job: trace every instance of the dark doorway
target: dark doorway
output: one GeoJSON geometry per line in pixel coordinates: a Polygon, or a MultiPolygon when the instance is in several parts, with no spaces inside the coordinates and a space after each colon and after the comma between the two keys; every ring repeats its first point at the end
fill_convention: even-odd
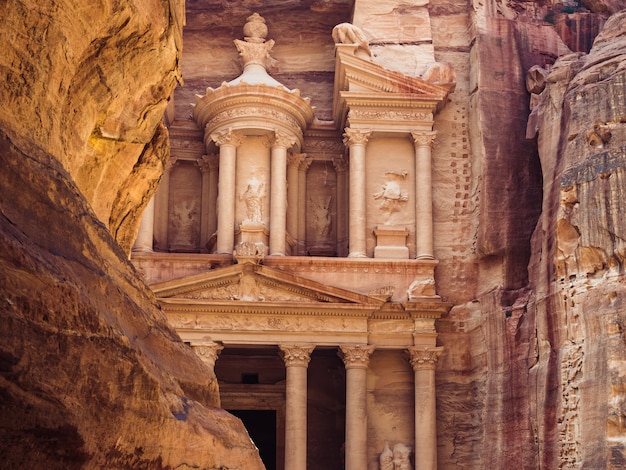
{"type": "Polygon", "coordinates": [[[266,470],[276,470],[276,410],[227,410],[232,414],[241,419],[251,438],[259,450],[261,458],[266,467],[266,470]]]}

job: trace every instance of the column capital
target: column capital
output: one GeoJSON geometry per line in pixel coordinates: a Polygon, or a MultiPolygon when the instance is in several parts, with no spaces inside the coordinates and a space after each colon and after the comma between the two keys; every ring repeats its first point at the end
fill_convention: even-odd
{"type": "Polygon", "coordinates": [[[315,345],[307,344],[278,344],[281,351],[283,360],[286,366],[287,367],[294,366],[307,367],[310,361],[310,355],[315,348],[315,345]]]}
{"type": "Polygon", "coordinates": [[[416,147],[432,147],[436,136],[436,131],[429,131],[415,130],[411,131],[411,135],[414,141],[416,147]]]}
{"type": "Polygon", "coordinates": [[[367,345],[342,345],[340,348],[340,355],[345,365],[346,369],[353,368],[367,368],[368,366],[371,353],[375,350],[375,346],[367,345]]]}
{"type": "Polygon", "coordinates": [[[174,156],[170,156],[170,157],[166,162],[164,166],[164,172],[170,172],[179,160],[179,158],[174,156]]]}
{"type": "Polygon", "coordinates": [[[301,162],[299,168],[300,171],[307,172],[313,160],[312,157],[305,157],[301,162]]]}
{"type": "Polygon", "coordinates": [[[409,361],[414,370],[414,371],[421,370],[435,370],[438,360],[439,355],[443,352],[443,347],[433,347],[413,346],[407,348],[410,356],[409,361]]]}
{"type": "Polygon", "coordinates": [[[192,345],[194,352],[199,356],[201,360],[212,368],[213,368],[218,357],[220,352],[223,350],[224,346],[219,343],[212,342],[203,344],[192,345]]]}
{"type": "Polygon", "coordinates": [[[371,130],[354,129],[350,128],[345,128],[345,133],[343,134],[344,140],[343,138],[344,145],[348,146],[351,145],[366,145],[372,132],[371,130]]]}
{"type": "Polygon", "coordinates": [[[348,164],[346,160],[344,158],[340,157],[334,157],[332,160],[333,165],[335,169],[336,173],[341,173],[346,172],[348,168],[348,164]]]}
{"type": "Polygon", "coordinates": [[[299,167],[306,157],[306,154],[302,153],[290,153],[287,157],[287,163],[288,167],[294,167],[299,168],[299,167]]]}
{"type": "Polygon", "coordinates": [[[277,147],[282,147],[286,149],[291,148],[297,142],[297,138],[295,136],[279,130],[274,130],[274,138],[269,140],[272,148],[277,147]]]}
{"type": "Polygon", "coordinates": [[[238,147],[243,141],[243,137],[240,133],[232,130],[231,128],[213,133],[209,137],[215,142],[218,147],[229,144],[238,147]]]}
{"type": "Polygon", "coordinates": [[[214,154],[209,155],[205,155],[195,160],[202,173],[207,173],[214,170],[218,168],[218,156],[214,154]]]}

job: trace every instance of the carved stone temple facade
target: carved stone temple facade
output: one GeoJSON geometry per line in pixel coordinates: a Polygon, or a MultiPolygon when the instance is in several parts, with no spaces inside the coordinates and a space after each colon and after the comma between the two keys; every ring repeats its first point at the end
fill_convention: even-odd
{"type": "MultiPolygon", "coordinates": [[[[158,191],[144,214],[132,259],[156,294],[167,317],[181,336],[217,373],[222,407],[242,417],[268,469],[295,470],[435,469],[437,465],[435,371],[442,348],[438,347],[436,322],[451,307],[439,297],[434,271],[438,264],[434,251],[432,156],[436,119],[454,88],[453,71],[431,59],[431,75],[411,76],[376,63],[361,30],[349,23],[338,24],[333,31],[334,80],[325,97],[330,115],[319,117],[315,102],[272,77],[272,47],[265,18],[253,13],[244,25],[243,38],[234,41],[244,66],[241,75],[197,95],[194,105],[178,102],[192,117],[185,125],[169,122],[172,145],[171,156],[158,191]]],[[[289,43],[289,36],[275,40],[289,43]]]]}

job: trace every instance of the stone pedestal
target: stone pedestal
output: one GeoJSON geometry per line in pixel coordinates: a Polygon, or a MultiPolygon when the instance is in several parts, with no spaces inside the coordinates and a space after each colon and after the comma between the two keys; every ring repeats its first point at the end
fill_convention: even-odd
{"type": "Polygon", "coordinates": [[[409,232],[404,226],[390,225],[378,225],[374,231],[377,242],[374,252],[374,258],[403,259],[409,259],[409,250],[406,244],[406,242],[409,232]]]}
{"type": "Polygon", "coordinates": [[[239,227],[236,238],[237,238],[237,246],[243,243],[248,244],[248,243],[256,245],[262,252],[266,252],[269,240],[269,232],[263,223],[260,222],[244,221],[239,227]]]}

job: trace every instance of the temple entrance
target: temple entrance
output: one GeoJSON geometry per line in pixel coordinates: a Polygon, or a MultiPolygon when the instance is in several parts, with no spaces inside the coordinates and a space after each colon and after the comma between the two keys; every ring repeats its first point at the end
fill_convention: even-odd
{"type": "Polygon", "coordinates": [[[241,419],[251,438],[259,450],[261,458],[267,470],[278,470],[276,465],[277,459],[276,446],[277,442],[276,435],[276,410],[226,410],[241,419]]]}

